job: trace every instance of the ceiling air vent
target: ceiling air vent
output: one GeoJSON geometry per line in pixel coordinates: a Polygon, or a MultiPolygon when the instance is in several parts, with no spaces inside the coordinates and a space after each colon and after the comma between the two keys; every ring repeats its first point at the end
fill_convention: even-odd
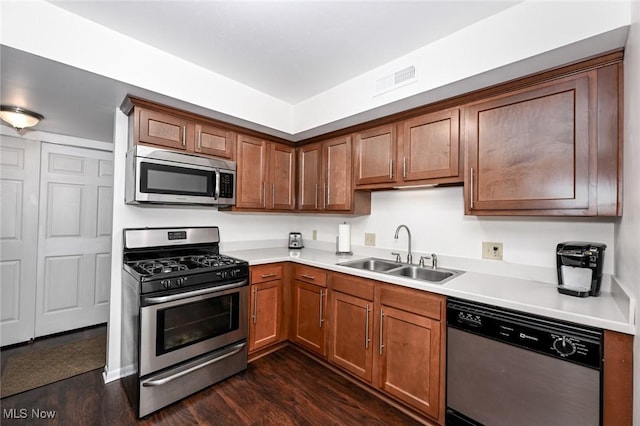
{"type": "Polygon", "coordinates": [[[412,65],[394,72],[376,80],[376,85],[375,96],[376,96],[403,86],[412,82],[417,81],[416,66],[412,65]]]}

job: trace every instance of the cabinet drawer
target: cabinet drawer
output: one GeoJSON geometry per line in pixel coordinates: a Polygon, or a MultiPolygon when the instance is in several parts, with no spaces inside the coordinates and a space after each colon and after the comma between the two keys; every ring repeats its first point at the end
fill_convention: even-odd
{"type": "Polygon", "coordinates": [[[251,284],[253,284],[275,280],[282,279],[282,264],[269,264],[265,265],[253,266],[251,268],[251,284]]]}
{"type": "Polygon", "coordinates": [[[295,279],[298,280],[316,285],[326,287],[327,283],[327,274],[324,270],[312,267],[301,265],[296,265],[295,270],[295,279]]]}
{"type": "Polygon", "coordinates": [[[331,276],[331,289],[335,291],[364,299],[372,302],[374,298],[374,284],[369,280],[338,273],[333,273],[331,276]]]}
{"type": "Polygon", "coordinates": [[[379,285],[379,299],[381,304],[394,307],[401,310],[428,317],[437,320],[442,319],[445,300],[445,297],[417,290],[402,288],[389,285],[379,285]]]}

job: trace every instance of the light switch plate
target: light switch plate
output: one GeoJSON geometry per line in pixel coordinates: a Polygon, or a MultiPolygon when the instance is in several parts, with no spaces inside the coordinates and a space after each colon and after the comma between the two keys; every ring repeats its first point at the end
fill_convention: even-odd
{"type": "Polygon", "coordinates": [[[484,259],[499,260],[503,260],[503,242],[482,242],[482,258],[484,259]]]}
{"type": "Polygon", "coordinates": [[[317,240],[317,230],[312,230],[312,240],[317,240]]]}
{"type": "Polygon", "coordinates": [[[375,233],[365,233],[364,240],[365,246],[375,246],[375,233]]]}

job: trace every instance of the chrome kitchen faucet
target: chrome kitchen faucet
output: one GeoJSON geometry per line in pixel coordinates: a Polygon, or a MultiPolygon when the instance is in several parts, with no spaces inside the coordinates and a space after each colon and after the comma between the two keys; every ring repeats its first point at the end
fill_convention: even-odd
{"type": "Polygon", "coordinates": [[[395,232],[394,239],[398,239],[400,229],[402,228],[406,229],[408,236],[408,249],[407,260],[407,264],[412,264],[412,257],[413,259],[411,248],[411,233],[409,229],[406,225],[402,224],[397,227],[395,232]]]}

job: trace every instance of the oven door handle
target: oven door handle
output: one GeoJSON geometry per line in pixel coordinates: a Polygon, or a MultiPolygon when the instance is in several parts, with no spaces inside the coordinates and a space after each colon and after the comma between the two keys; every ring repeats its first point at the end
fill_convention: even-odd
{"type": "Polygon", "coordinates": [[[245,280],[225,285],[191,291],[189,291],[182,293],[165,296],[161,296],[143,297],[142,300],[145,304],[150,304],[150,305],[170,302],[189,298],[197,296],[215,293],[231,289],[238,288],[248,285],[248,280],[245,280]]]}
{"type": "Polygon", "coordinates": [[[216,357],[201,364],[196,365],[172,375],[161,379],[147,381],[142,383],[142,387],[149,387],[160,386],[196,371],[205,367],[223,360],[237,354],[243,350],[246,345],[244,342],[237,345],[233,346],[231,351],[225,354],[216,357]]]}

